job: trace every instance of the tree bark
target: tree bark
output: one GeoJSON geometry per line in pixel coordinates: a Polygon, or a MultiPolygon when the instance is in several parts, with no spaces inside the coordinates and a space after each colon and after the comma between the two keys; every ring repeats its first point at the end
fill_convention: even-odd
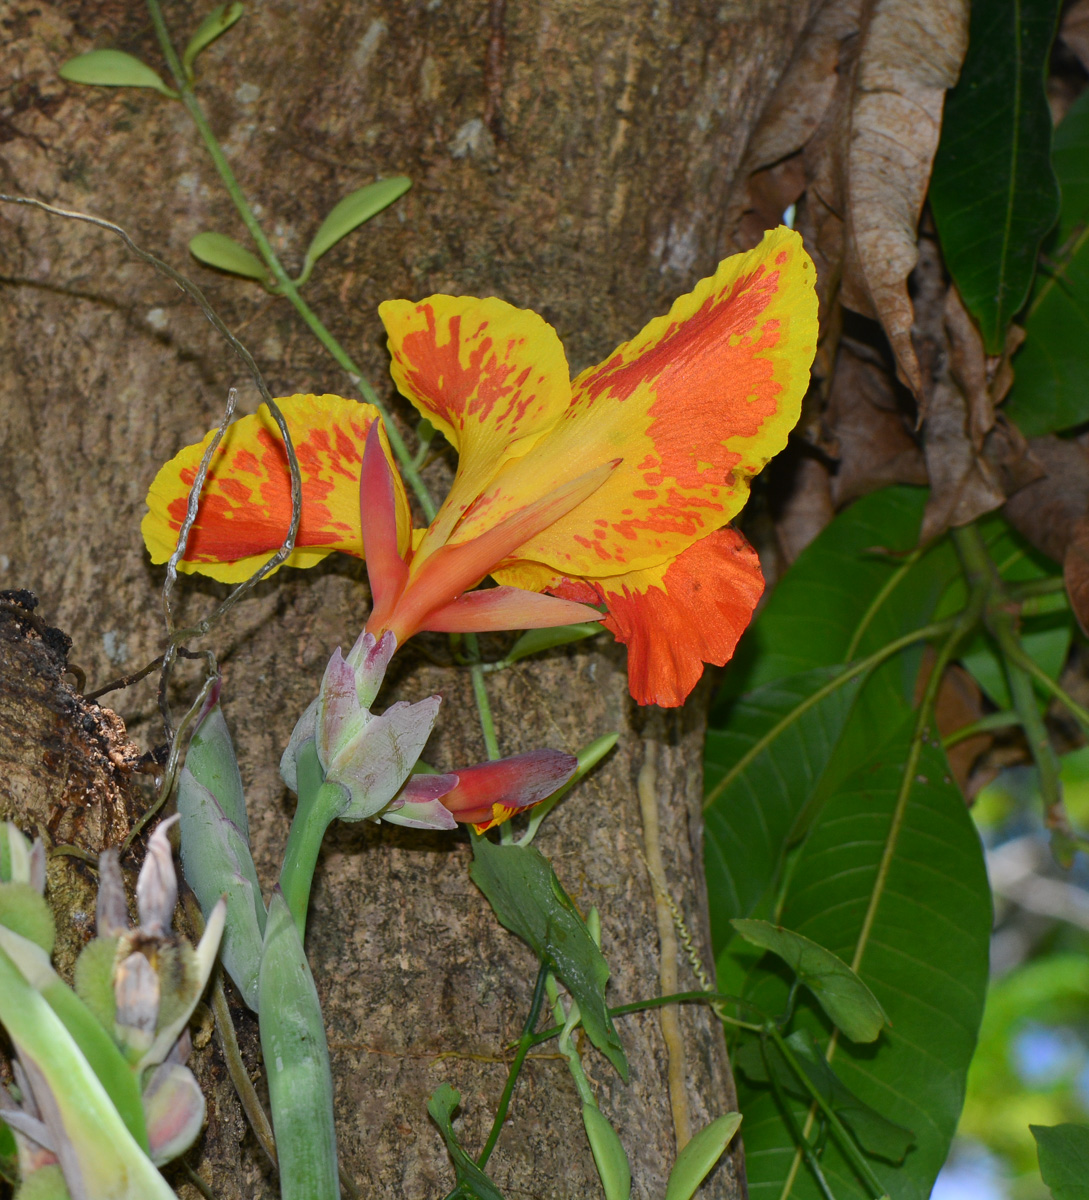
{"type": "MultiPolygon", "coordinates": [[[[733,249],[720,207],[752,126],[789,55],[807,14],[789,0],[667,6],[647,0],[550,0],[351,4],[280,0],[258,6],[200,58],[201,100],[279,254],[295,268],[316,226],[340,196],[378,176],[407,173],[416,185],[407,196],[327,255],[306,295],[410,430],[408,407],[395,399],[375,307],[383,298],[443,292],[496,295],[539,311],[559,329],[574,373],[609,352],[733,249]]],[[[149,566],[138,531],[146,490],[159,464],[218,421],[229,385],[241,388],[240,411],[254,411],[257,393],[198,310],[105,232],[0,205],[0,270],[7,316],[0,330],[6,369],[0,379],[0,585],[36,591],[48,621],[64,626],[91,687],[153,659],[165,642],[157,597],[163,571],[149,566]]],[[[329,1027],[343,1162],[366,1196],[442,1196],[453,1176],[424,1104],[444,1079],[462,1091],[461,1135],[472,1152],[482,1146],[531,993],[535,967],[529,950],[500,928],[467,876],[468,842],[393,828],[339,825],[328,839],[316,883],[307,944],[329,1027]]],[[[75,88],[55,75],[63,60],[93,47],[117,46],[165,71],[143,7],[98,0],[66,5],[13,0],[4,19],[11,70],[0,113],[0,187],[116,220],[141,244],[193,276],[260,362],[274,394],[355,390],[282,299],[196,266],[185,247],[203,229],[245,236],[182,108],[150,90],[75,88]]],[[[617,752],[548,819],[537,841],[581,908],[600,907],[612,1004],[657,995],[662,985],[661,933],[683,988],[700,986],[682,946],[672,944],[648,870],[643,815],[656,808],[665,885],[710,972],[703,886],[700,807],[701,708],[639,711],[627,696],[623,650],[596,642],[488,677],[504,754],[548,744],[568,750],[612,729],[622,733],[617,752]]],[[[353,641],[368,608],[361,564],[341,556],[307,572],[286,571],[259,586],[208,638],[223,668],[225,708],[239,748],[259,872],[273,881],[292,806],[276,772],[279,755],[333,648],[353,641]]],[[[658,1011],[619,1022],[633,1074],[628,1087],[587,1047],[588,1074],[629,1153],[638,1200],[661,1197],[678,1136],[733,1106],[732,1082],[719,1028],[706,1008],[685,1007],[668,1048],[658,1011]]],[[[508,1198],[594,1196],[599,1190],[566,1065],[547,1046],[529,1059],[490,1170],[508,1198]]],[[[445,697],[428,760],[442,768],[485,757],[466,674],[428,660],[448,656],[443,639],[421,637],[397,657],[389,698],[445,697]]],[[[192,1162],[222,1200],[276,1194],[258,1153],[237,1155],[238,1116],[212,1042],[201,1054],[214,1117],[192,1162]]],[[[153,680],[109,697],[144,748],[161,742],[153,680]]],[[[193,576],[180,585],[183,618],[207,614],[225,589],[193,576]]],[[[744,1193],[739,1155],[717,1169],[701,1196],[736,1197],[744,1193]]],[[[204,9],[172,3],[166,17],[183,45],[204,9]]],[[[195,674],[180,670],[173,701],[188,704],[195,674]]],[[[446,461],[428,475],[437,491],[450,476],[446,461]]],[[[198,1194],[177,1175],[180,1196],[198,1194]]]]}

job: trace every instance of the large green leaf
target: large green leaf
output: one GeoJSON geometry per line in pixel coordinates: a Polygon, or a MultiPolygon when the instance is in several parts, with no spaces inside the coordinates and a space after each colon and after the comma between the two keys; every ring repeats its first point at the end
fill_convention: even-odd
{"type": "Polygon", "coordinates": [[[1089,327],[1089,91],[1077,100],[1055,132],[1053,162],[1063,198],[1058,228],[1049,248],[1050,264],[1037,283],[1025,323],[1026,341],[1014,360],[1015,380],[1004,409],[1026,434],[1035,436],[1079,424],[1089,419],[1089,362],[1084,349],[1089,327]]]}
{"type": "Polygon", "coordinates": [[[859,687],[859,676],[847,681],[841,666],[817,668],[761,687],[736,703],[724,728],[708,730],[705,754],[705,780],[708,802],[705,812],[705,860],[713,943],[717,954],[733,936],[730,919],[756,913],[779,874],[792,832],[815,791],[839,741],[859,687]]]}
{"type": "Polygon", "coordinates": [[[1044,80],[1061,0],[988,0],[972,4],[968,51],[958,83],[946,99],[942,134],[934,165],[929,196],[946,263],[970,312],[977,319],[989,354],[1003,351],[1007,326],[1028,298],[1040,243],[1058,216],[1059,195],[1050,160],[1051,120],[1044,80]]]}
{"type": "MultiPolygon", "coordinates": [[[[916,545],[928,493],[923,489],[903,486],[884,489],[864,497],[840,514],[801,554],[771,594],[756,621],[744,637],[738,653],[727,672],[715,715],[720,714],[731,698],[762,685],[819,666],[828,666],[870,651],[909,627],[896,612],[890,624],[887,616],[903,595],[915,596],[914,560],[904,558],[916,545]]],[[[948,548],[939,557],[949,558],[948,548]]]]}
{"type": "Polygon", "coordinates": [[[728,920],[752,915],[768,902],[790,849],[826,794],[875,746],[883,743],[900,724],[913,701],[921,650],[896,653],[866,679],[842,673],[845,658],[860,660],[928,623],[959,571],[956,556],[945,538],[921,554],[909,554],[917,540],[927,493],[919,488],[895,487],[867,496],[838,517],[803,553],[775,589],[747,637],[739,668],[732,666],[711,717],[704,762],[707,793],[705,854],[714,950],[718,958],[734,934],[728,920]]]}
{"type": "MultiPolygon", "coordinates": [[[[842,1083],[866,1105],[915,1133],[915,1145],[900,1167],[873,1158],[871,1167],[896,1200],[926,1200],[944,1159],[959,1115],[984,1000],[991,919],[990,895],[978,836],[941,750],[926,744],[917,760],[909,754],[913,719],[887,746],[864,761],[827,802],[797,855],[777,920],[833,951],[857,970],[888,1014],[892,1026],[871,1046],[854,1046],[835,1036],[818,1006],[803,998],[794,1023],[814,1035],[842,1083]]],[[[752,1200],[818,1200],[818,1188],[804,1163],[797,1165],[794,1143],[770,1092],[741,1083],[738,1096],[745,1116],[747,1169],[752,1200]]],[[[765,1011],[781,1011],[790,987],[789,972],[767,957],[749,971],[748,995],[765,1011]]],[[[868,1192],[831,1138],[823,1151],[822,1166],[837,1200],[870,1200],[868,1192]]],[[[804,1125],[808,1108],[800,1103],[794,1111],[804,1125]]]]}
{"type": "Polygon", "coordinates": [[[474,858],[469,874],[488,900],[502,924],[525,941],[567,987],[579,1005],[582,1024],[593,1044],[605,1055],[626,1081],[628,1065],[603,997],[609,974],[608,966],[573,902],[564,890],[549,863],[535,847],[514,844],[498,845],[481,836],[473,838],[474,858]]]}

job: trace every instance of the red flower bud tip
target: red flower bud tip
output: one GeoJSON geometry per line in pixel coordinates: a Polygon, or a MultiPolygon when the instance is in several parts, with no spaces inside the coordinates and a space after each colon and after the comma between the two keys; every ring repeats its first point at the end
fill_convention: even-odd
{"type": "Polygon", "coordinates": [[[501,823],[517,812],[528,808],[546,799],[566,783],[577,771],[578,761],[574,756],[550,749],[541,749],[491,762],[456,770],[457,785],[441,797],[441,802],[460,822],[473,824],[479,833],[501,823]]]}

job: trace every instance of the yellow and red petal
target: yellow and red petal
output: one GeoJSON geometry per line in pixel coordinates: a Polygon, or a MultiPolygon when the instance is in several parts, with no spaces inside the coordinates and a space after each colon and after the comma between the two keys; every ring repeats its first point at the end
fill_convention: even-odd
{"type": "Polygon", "coordinates": [[[457,531],[455,542],[475,536],[479,522],[501,520],[504,507],[513,507],[599,462],[620,457],[623,463],[589,500],[520,547],[515,557],[545,564],[566,575],[601,578],[659,566],[734,517],[747,499],[750,479],[782,448],[799,415],[816,346],[817,320],[814,267],[797,234],[784,228],[769,232],[755,250],[726,259],[717,270],[598,366],[586,370],[574,381],[572,403],[559,425],[539,440],[532,455],[508,463],[457,531]]]}
{"type": "MultiPolygon", "coordinates": [[[[548,588],[555,594],[583,603],[604,602],[609,610],[603,625],[628,647],[628,669],[630,692],[639,703],[669,707],[681,705],[700,679],[705,663],[722,666],[731,658],[739,638],[748,625],[765,585],[756,553],[739,532],[726,527],[695,543],[670,563],[648,570],[594,580],[565,579],[548,588]]],[[[525,581],[529,576],[517,569],[510,574],[525,581]]]]}
{"type": "Polygon", "coordinates": [[[378,309],[388,333],[392,375],[400,391],[445,435],[459,453],[458,477],[429,534],[426,547],[444,543],[452,527],[505,461],[522,456],[562,416],[570,400],[570,377],[564,349],[554,329],[535,312],[518,309],[499,299],[434,295],[417,303],[402,300],[386,301],[378,309]]]}
{"type": "MultiPolygon", "coordinates": [[[[180,570],[205,574],[223,582],[238,582],[248,577],[279,548],[291,522],[291,487],[287,459],[279,431],[265,404],[257,412],[230,425],[213,457],[180,570]]],[[[302,510],[295,550],[286,562],[294,566],[312,566],[335,549],[362,556],[359,499],[360,467],[367,433],[378,414],[373,406],[331,395],[298,395],[277,400],[292,436],[302,476],[302,510]]],[[[159,471],[147,495],[148,511],[140,527],[153,562],[164,563],[173,553],[200,461],[214,434],[210,432],[201,443],[186,447],[159,471]]],[[[399,538],[407,550],[410,537],[410,510],[401,479],[394,473],[399,538]]],[[[383,429],[382,444],[388,459],[393,460],[383,429]]]]}

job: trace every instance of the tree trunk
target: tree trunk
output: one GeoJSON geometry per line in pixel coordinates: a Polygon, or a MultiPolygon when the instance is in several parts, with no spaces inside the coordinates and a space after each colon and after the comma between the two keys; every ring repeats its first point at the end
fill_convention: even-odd
{"type": "MultiPolygon", "coordinates": [[[[376,306],[384,297],[491,293],[542,312],[563,337],[573,372],[602,357],[733,248],[720,209],[748,133],[788,57],[806,14],[790,0],[665,6],[650,0],[432,0],[428,3],[272,2],[256,6],[200,59],[201,96],[226,153],[282,257],[294,268],[323,215],[347,192],[380,176],[404,172],[416,182],[410,194],[327,255],[307,288],[307,298],[410,428],[408,407],[394,398],[376,306]]],[[[33,589],[47,621],[64,626],[90,687],[141,666],[162,650],[161,569],[150,567],[138,532],[145,492],[159,464],[218,421],[229,386],[240,386],[240,411],[254,411],[257,393],[197,308],[105,232],[0,205],[0,270],[6,283],[0,386],[0,586],[33,589]]],[[[426,1116],[426,1097],[445,1079],[462,1091],[460,1133],[471,1152],[481,1148],[531,996],[535,966],[529,950],[500,927],[467,876],[467,840],[366,824],[333,828],[317,876],[307,944],[329,1027],[343,1162],[366,1196],[442,1196],[453,1183],[442,1141],[426,1116]]],[[[198,231],[245,234],[182,108],[152,91],[67,86],[55,74],[63,60],[93,47],[118,46],[166,72],[143,7],[99,1],[66,5],[14,0],[5,19],[9,83],[0,113],[0,187],[116,220],[141,244],[193,276],[260,362],[274,394],[357,391],[281,299],[196,266],[185,247],[198,231]]],[[[700,987],[649,876],[644,809],[656,809],[665,882],[709,971],[700,822],[702,708],[639,711],[627,697],[623,650],[596,642],[488,676],[503,753],[549,745],[568,750],[612,729],[622,733],[617,752],[548,819],[537,842],[580,907],[599,906],[614,1005],[660,993],[665,948],[683,987],[700,987]]],[[[259,586],[207,639],[223,666],[225,709],[239,748],[259,872],[273,880],[292,807],[277,774],[278,757],[333,648],[353,641],[368,608],[360,563],[339,556],[306,573],[288,570],[259,586]]],[[[678,1139],[734,1104],[720,1028],[704,1007],[679,1010],[680,1037],[663,1040],[661,1012],[621,1019],[619,1029],[633,1069],[628,1087],[587,1047],[589,1077],[629,1152],[638,1200],[661,1198],[678,1139]]],[[[490,1170],[507,1197],[590,1197],[599,1191],[567,1067],[547,1045],[529,1059],[490,1170]]],[[[466,674],[429,660],[449,655],[442,638],[420,637],[395,659],[391,698],[445,697],[428,761],[454,767],[485,757],[466,674]]],[[[237,1154],[237,1113],[212,1042],[201,1053],[214,1116],[192,1161],[222,1200],[277,1194],[257,1152],[237,1154]]],[[[145,749],[161,741],[153,679],[109,697],[145,749]]],[[[206,615],[225,589],[193,576],[179,586],[184,618],[206,615]]],[[[740,1155],[717,1170],[702,1196],[742,1196],[740,1155]]],[[[172,3],[165,15],[182,45],[205,10],[172,3]]],[[[173,701],[187,706],[195,674],[180,671],[173,701]]],[[[450,472],[440,461],[428,476],[438,490],[450,472]]],[[[198,1194],[177,1175],[180,1196],[198,1194]]]]}

